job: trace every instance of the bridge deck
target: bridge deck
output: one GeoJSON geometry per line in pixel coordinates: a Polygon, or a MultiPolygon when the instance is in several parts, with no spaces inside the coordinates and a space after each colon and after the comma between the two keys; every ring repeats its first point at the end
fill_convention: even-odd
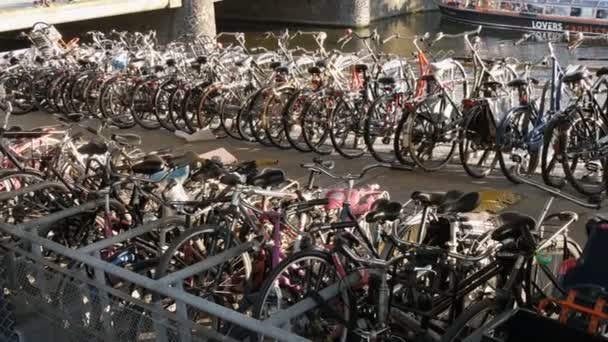
{"type": "Polygon", "coordinates": [[[182,6],[182,0],[79,0],[73,3],[55,3],[49,7],[36,7],[32,5],[33,1],[26,2],[21,0],[0,0],[0,32],[26,29],[30,28],[37,22],[45,22],[51,24],[55,24],[128,14],[162,9],[177,8],[182,6]]]}

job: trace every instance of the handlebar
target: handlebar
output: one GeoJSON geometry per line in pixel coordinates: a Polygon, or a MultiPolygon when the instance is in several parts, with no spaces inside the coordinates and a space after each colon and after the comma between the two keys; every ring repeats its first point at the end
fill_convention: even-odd
{"type": "Polygon", "coordinates": [[[575,37],[575,40],[571,43],[568,44],[568,49],[570,50],[574,50],[578,48],[582,43],[586,41],[601,40],[608,40],[608,34],[607,34],[586,35],[582,32],[578,32],[575,37]]]}
{"type": "Polygon", "coordinates": [[[407,171],[411,171],[411,168],[403,165],[384,163],[380,163],[368,165],[363,168],[359,174],[348,174],[341,176],[334,173],[330,170],[323,166],[316,163],[303,163],[301,167],[324,174],[330,177],[330,178],[347,181],[352,180],[357,180],[363,178],[367,172],[377,168],[387,168],[395,170],[407,171]]]}
{"type": "Polygon", "coordinates": [[[412,40],[416,40],[422,37],[420,36],[403,36],[399,33],[398,33],[391,35],[383,40],[382,40],[381,44],[383,45],[394,39],[412,40]]]}
{"type": "Polygon", "coordinates": [[[456,34],[444,34],[443,32],[439,32],[436,36],[431,43],[431,45],[435,44],[436,43],[440,40],[444,38],[457,38],[461,37],[466,38],[471,35],[476,35],[480,34],[482,27],[480,24],[475,30],[467,31],[456,34]]]}

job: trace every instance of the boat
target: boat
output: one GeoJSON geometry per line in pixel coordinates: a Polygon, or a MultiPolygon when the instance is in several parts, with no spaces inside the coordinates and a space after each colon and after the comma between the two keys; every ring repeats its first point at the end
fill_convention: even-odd
{"type": "Polygon", "coordinates": [[[565,32],[608,33],[608,1],[580,0],[540,0],[520,1],[498,0],[438,0],[437,4],[443,16],[460,22],[502,28],[551,32],[565,32]]]}

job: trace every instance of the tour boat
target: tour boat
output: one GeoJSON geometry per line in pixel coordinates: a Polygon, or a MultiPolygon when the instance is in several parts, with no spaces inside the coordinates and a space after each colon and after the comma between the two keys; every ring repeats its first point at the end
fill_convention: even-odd
{"type": "Polygon", "coordinates": [[[608,1],[578,0],[542,0],[520,1],[498,0],[439,0],[438,6],[442,14],[451,19],[472,24],[505,28],[554,32],[572,31],[577,32],[608,33],[608,1]]]}

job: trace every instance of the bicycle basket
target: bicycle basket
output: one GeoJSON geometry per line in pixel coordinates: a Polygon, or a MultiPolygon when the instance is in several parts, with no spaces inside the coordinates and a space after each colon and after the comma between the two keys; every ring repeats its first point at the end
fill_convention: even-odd
{"type": "Polygon", "coordinates": [[[57,52],[61,50],[59,43],[62,37],[62,36],[57,30],[54,26],[43,23],[36,23],[33,27],[28,36],[34,46],[41,52],[43,56],[50,57],[57,52]]]}

